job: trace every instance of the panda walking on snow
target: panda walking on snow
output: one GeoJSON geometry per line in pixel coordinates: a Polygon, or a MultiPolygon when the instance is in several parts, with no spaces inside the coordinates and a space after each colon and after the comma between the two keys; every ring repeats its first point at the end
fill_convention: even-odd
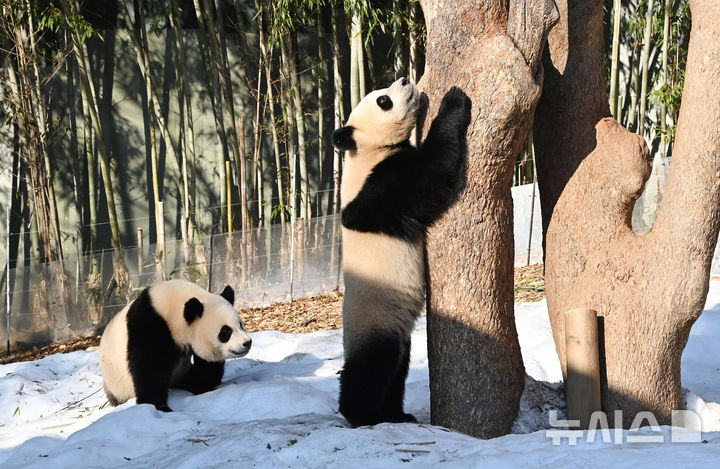
{"type": "Polygon", "coordinates": [[[353,426],[379,423],[415,421],[414,417],[403,412],[404,388],[409,366],[411,333],[424,301],[424,241],[426,229],[448,209],[459,193],[466,150],[466,133],[470,120],[471,103],[466,94],[456,87],[447,92],[423,144],[417,149],[409,143],[410,133],[417,124],[420,95],[414,84],[402,77],[388,88],[371,92],[353,110],[346,125],[333,133],[333,146],[346,152],[342,184],[343,265],[345,292],[343,307],[344,341],[344,365],[340,375],[340,411],[353,426]]]}
{"type": "Polygon", "coordinates": [[[243,324],[234,308],[234,291],[228,285],[220,295],[211,293],[193,283],[182,280],[172,280],[157,283],[145,290],[110,321],[101,337],[100,358],[106,394],[110,403],[115,406],[135,396],[138,404],[151,403],[159,410],[171,411],[167,404],[168,387],[182,388],[197,394],[214,389],[222,380],[225,359],[246,356],[253,342],[245,332],[243,324]]]}

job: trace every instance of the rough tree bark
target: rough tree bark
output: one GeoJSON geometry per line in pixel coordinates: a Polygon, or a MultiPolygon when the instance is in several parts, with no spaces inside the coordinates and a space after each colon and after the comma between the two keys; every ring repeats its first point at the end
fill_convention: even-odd
{"type": "Polygon", "coordinates": [[[682,409],[680,362],[691,326],[701,313],[708,287],[709,271],[720,224],[720,96],[716,91],[720,76],[720,4],[715,0],[690,0],[693,22],[688,54],[685,85],[668,184],[653,232],[642,237],[633,234],[630,223],[633,206],[652,167],[644,140],[621,127],[610,115],[605,93],[603,61],[603,1],[573,2],[558,0],[562,20],[549,37],[549,55],[545,56],[546,79],[535,122],[535,137],[546,248],[546,278],[548,306],[558,354],[565,369],[563,310],[578,307],[592,307],[604,318],[604,353],[602,399],[604,411],[623,410],[624,424],[627,428],[638,411],[651,410],[661,423],[669,423],[672,409],[682,409]]]}
{"type": "Polygon", "coordinates": [[[429,355],[432,423],[450,427],[475,436],[490,438],[509,432],[516,414],[524,380],[524,371],[513,316],[513,257],[512,204],[510,185],[514,162],[527,137],[542,84],[542,74],[536,70],[548,30],[557,20],[557,12],[552,0],[468,1],[423,0],[422,6],[427,24],[428,35],[425,73],[420,85],[430,98],[429,117],[434,115],[444,93],[453,85],[461,87],[472,99],[472,119],[468,133],[467,184],[457,203],[429,232],[427,246],[428,276],[428,351],[429,355]]]}

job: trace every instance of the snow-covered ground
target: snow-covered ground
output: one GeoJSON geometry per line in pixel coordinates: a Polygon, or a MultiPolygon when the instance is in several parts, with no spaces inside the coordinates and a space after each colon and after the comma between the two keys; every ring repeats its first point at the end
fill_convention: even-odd
{"type": "Polygon", "coordinates": [[[609,432],[604,443],[599,432],[592,443],[586,431],[575,446],[566,439],[556,446],[548,434],[548,410],[562,408],[561,373],[555,352],[544,302],[516,305],[517,323],[528,379],[514,431],[518,433],[491,440],[481,440],[429,424],[429,401],[425,320],[419,321],[413,338],[412,361],[406,396],[406,410],[418,417],[420,424],[387,424],[351,429],[337,412],[338,372],[342,363],[342,332],[330,331],[294,335],[275,332],[253,333],[253,348],[248,357],[228,362],[224,382],[217,390],[198,396],[172,389],[168,403],[176,412],[162,414],[149,405],[134,405],[133,400],[117,408],[109,407],[104,396],[97,350],[54,355],[40,360],[0,366],[0,467],[84,468],[89,467],[363,467],[372,468],[413,466],[432,467],[441,463],[450,467],[570,466],[575,467],[702,466],[715,467],[720,457],[720,406],[713,402],[720,402],[720,282],[712,281],[705,312],[693,328],[683,359],[683,385],[693,392],[685,392],[689,408],[702,416],[703,434],[667,426],[654,433],[648,426],[637,431],[609,432]],[[670,442],[675,437],[701,441],[688,443],[670,442]],[[656,436],[656,442],[640,442],[637,437],[656,436]]]}

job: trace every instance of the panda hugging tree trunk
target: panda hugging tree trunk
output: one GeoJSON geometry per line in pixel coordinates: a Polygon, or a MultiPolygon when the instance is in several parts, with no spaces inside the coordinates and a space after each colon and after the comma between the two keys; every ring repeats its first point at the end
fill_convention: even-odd
{"type": "Polygon", "coordinates": [[[410,132],[418,125],[422,99],[415,85],[402,77],[388,88],[371,92],[353,110],[346,125],[333,133],[334,147],[347,151],[341,188],[343,237],[343,265],[345,288],[343,310],[345,363],[340,375],[340,411],[351,424],[357,426],[388,422],[415,421],[414,417],[403,412],[404,388],[409,366],[411,333],[425,301],[425,275],[424,250],[425,232],[453,203],[462,188],[467,149],[466,134],[470,120],[471,102],[464,92],[455,86],[447,92],[423,144],[418,149],[409,143],[410,132]]]}

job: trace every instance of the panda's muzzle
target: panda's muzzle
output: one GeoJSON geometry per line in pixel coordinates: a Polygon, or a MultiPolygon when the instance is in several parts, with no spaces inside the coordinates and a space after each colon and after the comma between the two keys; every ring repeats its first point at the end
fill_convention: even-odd
{"type": "Polygon", "coordinates": [[[237,357],[241,357],[247,355],[251,347],[252,343],[252,340],[253,339],[249,338],[242,344],[242,348],[237,350],[230,350],[231,353],[237,357]]]}

